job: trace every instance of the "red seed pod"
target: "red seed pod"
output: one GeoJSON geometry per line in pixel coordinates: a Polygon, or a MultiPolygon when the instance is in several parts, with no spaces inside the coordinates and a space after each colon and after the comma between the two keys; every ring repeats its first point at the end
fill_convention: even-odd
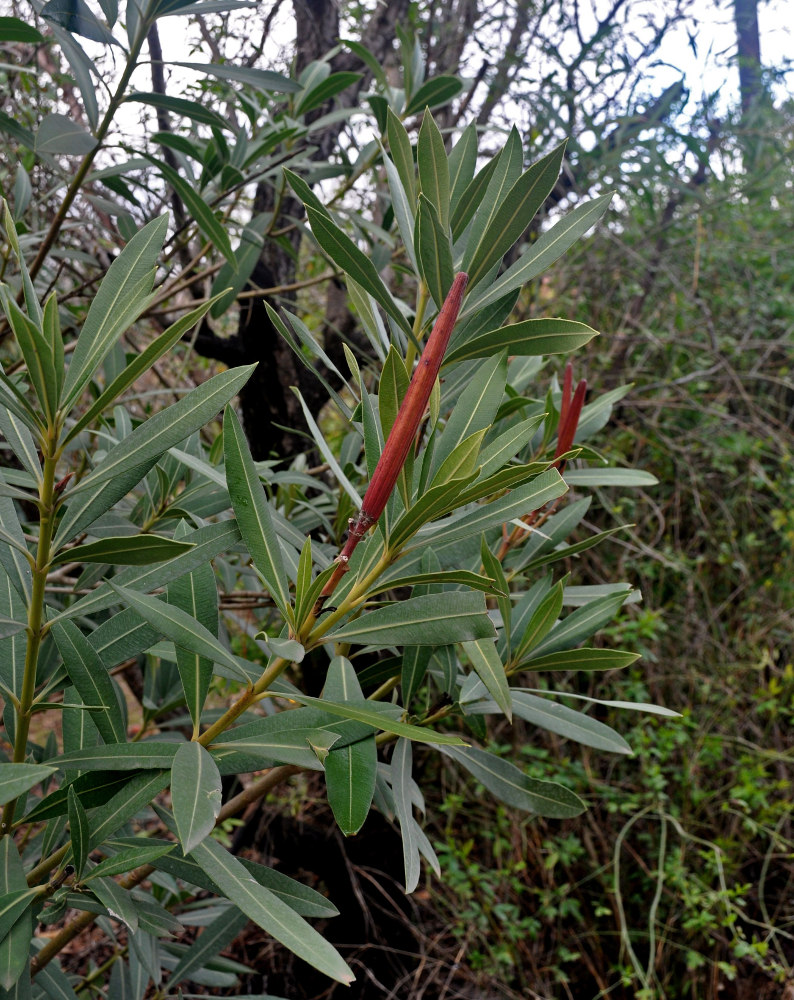
{"type": "Polygon", "coordinates": [[[434,325],[413,375],[363,499],[361,509],[355,518],[350,519],[348,539],[337,557],[337,569],[325,585],[312,613],[317,616],[347,569],[350,558],[359,542],[380,517],[393,490],[421,423],[453,329],[461,308],[468,277],[465,272],[459,272],[455,277],[434,325]]]}

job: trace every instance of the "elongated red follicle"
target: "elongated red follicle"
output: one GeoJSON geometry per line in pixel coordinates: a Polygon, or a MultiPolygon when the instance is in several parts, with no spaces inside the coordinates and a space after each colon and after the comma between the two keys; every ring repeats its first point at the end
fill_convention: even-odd
{"type": "Polygon", "coordinates": [[[348,537],[337,558],[336,570],[326,584],[313,609],[313,614],[317,615],[347,569],[351,555],[370,527],[377,522],[394,488],[422,420],[452,332],[461,308],[468,277],[465,272],[459,272],[455,277],[434,325],[413,375],[363,499],[361,510],[349,523],[348,537]]]}
{"type": "Polygon", "coordinates": [[[561,400],[558,427],[558,440],[562,433],[566,423],[571,401],[572,393],[573,371],[572,363],[568,361],[565,368],[561,400]]]}
{"type": "Polygon", "coordinates": [[[560,426],[558,434],[558,443],[555,455],[556,459],[571,449],[576,433],[584,402],[587,385],[586,380],[582,379],[578,384],[566,416],[565,424],[560,426]]]}
{"type": "Polygon", "coordinates": [[[456,276],[441,309],[421,356],[395,420],[364,497],[360,516],[366,517],[371,525],[378,520],[391,494],[422,420],[461,306],[468,278],[466,272],[460,272],[456,276]]]}

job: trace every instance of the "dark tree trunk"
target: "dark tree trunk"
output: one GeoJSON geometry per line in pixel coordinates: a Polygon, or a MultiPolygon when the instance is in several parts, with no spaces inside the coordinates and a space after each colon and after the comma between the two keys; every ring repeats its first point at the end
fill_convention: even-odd
{"type": "Polygon", "coordinates": [[[757,0],[734,0],[734,19],[737,37],[737,58],[739,73],[742,114],[745,118],[759,102],[764,94],[761,63],[757,0]]]}
{"type": "MultiPolygon", "coordinates": [[[[269,320],[263,298],[246,299],[241,306],[236,335],[228,339],[218,338],[205,321],[195,344],[199,353],[231,365],[258,362],[255,372],[241,393],[241,406],[244,425],[254,459],[287,458],[305,449],[306,442],[300,433],[306,426],[301,407],[290,387],[298,386],[311,412],[315,415],[327,397],[321,385],[295,357],[269,320]]],[[[321,57],[337,44],[340,32],[338,3],[333,0],[293,0],[296,25],[296,68],[298,73],[312,61],[321,57]]],[[[289,237],[291,248],[267,239],[251,280],[252,287],[274,287],[294,284],[297,279],[299,232],[293,228],[289,237]]],[[[407,12],[408,0],[398,0],[376,7],[359,38],[381,63],[388,61],[395,33],[394,26],[407,12]]],[[[352,319],[338,284],[331,281],[327,292],[325,349],[333,360],[343,358],[340,335],[354,335],[352,319]]],[[[367,70],[353,54],[341,52],[332,61],[333,70],[363,71],[359,83],[338,96],[334,106],[352,107],[370,80],[367,70]]],[[[335,150],[342,124],[338,123],[312,135],[312,144],[317,146],[316,159],[329,160],[335,150]]],[[[303,206],[291,197],[282,200],[276,230],[303,216],[303,206]]],[[[265,184],[257,186],[255,213],[274,209],[273,188],[265,184]]],[[[331,109],[330,103],[312,114],[315,118],[331,109]]],[[[280,302],[294,297],[289,293],[279,296],[280,302]]]]}

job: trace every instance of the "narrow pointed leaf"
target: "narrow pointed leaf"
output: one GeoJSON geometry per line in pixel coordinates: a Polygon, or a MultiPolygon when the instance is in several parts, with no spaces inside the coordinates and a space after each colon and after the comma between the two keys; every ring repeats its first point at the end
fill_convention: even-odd
{"type": "Polygon", "coordinates": [[[237,677],[247,680],[232,654],[202,625],[184,611],[148,595],[143,595],[129,589],[118,587],[111,583],[110,585],[124,601],[155,627],[167,638],[193,652],[225,667],[237,677]]]}
{"type": "Polygon", "coordinates": [[[560,171],[565,150],[565,142],[529,168],[507,191],[498,195],[487,224],[477,240],[472,236],[463,265],[470,275],[470,287],[473,288],[504,255],[523,234],[553,188],[560,171]]]}
{"type": "Polygon", "coordinates": [[[485,332],[471,339],[455,338],[445,358],[445,364],[449,365],[474,358],[485,358],[505,350],[512,356],[535,356],[570,352],[583,346],[599,334],[594,329],[577,321],[553,318],[535,318],[485,332]]]}
{"type": "Polygon", "coordinates": [[[589,648],[583,647],[535,656],[522,662],[521,668],[538,671],[556,671],[569,670],[598,671],[624,668],[637,660],[641,654],[624,651],[599,648],[589,648]]]}
{"type": "Polygon", "coordinates": [[[255,567],[261,574],[271,595],[282,614],[286,615],[289,604],[288,582],[268,503],[258,474],[255,467],[240,423],[233,409],[228,407],[224,419],[224,448],[228,489],[239,527],[255,567]]]}
{"type": "Polygon", "coordinates": [[[15,799],[35,785],[43,781],[56,770],[51,766],[25,763],[0,763],[0,805],[4,804],[15,799]]]}
{"type": "Polygon", "coordinates": [[[565,706],[534,695],[520,689],[511,691],[515,715],[539,727],[584,745],[609,752],[631,755],[633,751],[625,739],[612,729],[599,721],[565,706]]]}
{"type": "Polygon", "coordinates": [[[329,714],[367,724],[378,730],[417,741],[440,745],[460,745],[464,742],[458,737],[402,722],[373,707],[375,703],[368,701],[337,703],[295,693],[294,699],[302,704],[321,709],[329,714]]]}
{"type": "Polygon", "coordinates": [[[454,276],[452,257],[452,249],[448,232],[444,230],[435,207],[422,192],[419,196],[419,208],[416,219],[416,226],[414,235],[415,253],[420,269],[434,302],[440,309],[452,284],[454,276]]]}
{"type": "Polygon", "coordinates": [[[387,289],[370,258],[341,230],[324,216],[307,206],[306,210],[313,234],[319,245],[343,271],[348,274],[373,297],[407,334],[411,333],[410,324],[387,289]]]}
{"type": "Polygon", "coordinates": [[[155,535],[142,534],[138,535],[106,538],[62,551],[52,561],[53,566],[68,562],[91,563],[104,563],[112,565],[148,565],[169,560],[193,547],[190,543],[176,541],[169,538],[155,535]]]}
{"type": "Polygon", "coordinates": [[[109,878],[96,878],[90,882],[91,890],[107,910],[111,918],[125,925],[133,935],[137,930],[139,920],[137,911],[129,893],[120,887],[118,883],[109,878]]]}
{"type": "Polygon", "coordinates": [[[430,112],[425,112],[419,134],[417,148],[417,161],[421,191],[436,209],[442,230],[446,232],[449,226],[450,181],[447,157],[442,135],[430,112]]]}
{"type": "Polygon", "coordinates": [[[340,748],[332,748],[325,759],[325,769],[328,799],[338,825],[346,836],[357,833],[363,825],[368,815],[374,793],[377,773],[377,749],[374,736],[340,748]]]}
{"type": "Polygon", "coordinates": [[[88,709],[104,741],[109,744],[124,743],[126,739],[126,732],[117,694],[109,675],[102,662],[86,638],[72,621],[52,624],[52,632],[72,683],[87,706],[96,706],[88,709]]]}
{"type": "Polygon", "coordinates": [[[181,339],[187,331],[193,328],[220,297],[219,295],[202,304],[181,317],[128,363],[123,370],[104,390],[71,427],[65,438],[65,443],[69,442],[83,429],[88,425],[127,389],[131,387],[143,373],[149,370],[153,364],[181,339]]]}
{"type": "Polygon", "coordinates": [[[163,244],[168,224],[168,216],[164,215],[149,223],[134,236],[111,265],[94,298],[80,333],[67,371],[63,389],[64,404],[68,405],[77,397],[118,338],[143,308],[154,278],[154,269],[163,244]]]}
{"type": "MultiPolygon", "coordinates": [[[[0,988],[5,991],[12,991],[14,986],[27,971],[30,941],[32,928],[30,918],[23,915],[19,918],[0,944],[0,988]]],[[[28,887],[23,865],[12,837],[7,836],[0,839],[0,896],[14,892],[24,892],[28,887]]]]}
{"type": "Polygon", "coordinates": [[[401,829],[405,877],[405,891],[409,894],[415,890],[418,884],[420,873],[420,856],[415,834],[415,824],[410,786],[412,779],[412,749],[409,740],[400,739],[396,745],[392,756],[391,771],[395,810],[401,829]]]}
{"type": "Polygon", "coordinates": [[[495,796],[510,806],[550,818],[567,818],[581,814],[586,806],[579,797],[560,784],[530,778],[510,762],[502,759],[493,754],[474,747],[445,747],[443,752],[463,766],[495,796]]]}
{"type": "Polygon", "coordinates": [[[206,927],[181,957],[177,965],[168,978],[171,987],[188,978],[192,972],[203,967],[229,945],[246,926],[249,918],[238,909],[226,910],[206,927]]]}
{"type": "Polygon", "coordinates": [[[209,835],[214,827],[221,804],[221,777],[217,767],[209,753],[198,742],[190,742],[181,745],[178,749],[172,765],[171,787],[172,805],[180,841],[184,853],[188,854],[209,835]]]}
{"type": "Polygon", "coordinates": [[[143,468],[147,471],[168,449],[178,444],[214,417],[248,380],[255,366],[251,365],[222,372],[188,393],[176,403],[148,419],[110,450],[101,464],[70,492],[70,497],[113,481],[128,469],[143,468]]]}
{"type": "Polygon", "coordinates": [[[481,641],[464,643],[462,647],[464,652],[469,659],[474,670],[508,720],[512,720],[512,707],[505,669],[500,658],[494,640],[479,640],[481,641]]]}
{"type": "Polygon", "coordinates": [[[89,850],[90,835],[88,818],[84,809],[73,788],[68,789],[68,813],[70,834],[75,872],[75,877],[79,881],[83,873],[89,850]]]}
{"type": "Polygon", "coordinates": [[[608,207],[612,194],[606,194],[578,206],[538,238],[496,281],[483,291],[483,286],[469,298],[461,314],[461,319],[494,303],[511,291],[519,288],[539,275],[564,253],[602,217],[608,207]]]}
{"type": "Polygon", "coordinates": [[[354,980],[353,973],[332,946],[300,916],[278,897],[255,881],[241,863],[214,840],[207,839],[194,849],[191,856],[210,877],[228,899],[251,919],[294,953],[333,979],[348,984],[354,980]]]}
{"type": "Polygon", "coordinates": [[[494,629],[486,610],[483,594],[462,591],[421,596],[369,612],[326,635],[327,641],[385,645],[443,645],[459,642],[493,637],[494,629]]]}

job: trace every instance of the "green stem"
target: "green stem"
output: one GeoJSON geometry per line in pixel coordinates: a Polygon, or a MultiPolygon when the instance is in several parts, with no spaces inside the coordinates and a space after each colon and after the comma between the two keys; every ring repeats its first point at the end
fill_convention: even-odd
{"type": "MultiPolygon", "coordinates": [[[[50,562],[52,539],[54,530],[56,497],[55,493],[58,428],[51,428],[43,444],[44,457],[42,481],[40,485],[39,504],[41,515],[36,558],[32,573],[32,583],[27,622],[27,641],[23,677],[18,707],[16,711],[16,729],[13,759],[15,763],[24,762],[27,751],[27,742],[34,704],[38,659],[43,634],[45,585],[50,562]]],[[[5,804],[0,825],[0,836],[10,832],[16,803],[15,799],[5,804]]]]}
{"type": "Polygon", "coordinates": [[[291,661],[287,659],[279,657],[265,670],[260,678],[253,686],[248,688],[220,718],[201,735],[197,741],[203,746],[208,746],[234,722],[238,717],[259,700],[268,689],[275,679],[283,673],[291,661]]]}
{"type": "MultiPolygon", "coordinates": [[[[352,610],[362,603],[372,585],[392,563],[395,558],[387,548],[371,571],[355,584],[336,609],[324,616],[319,624],[315,624],[303,645],[308,650],[319,644],[319,639],[342,618],[352,610]]],[[[306,622],[311,626],[314,620],[310,619],[306,622]]]]}
{"type": "MultiPolygon", "coordinates": [[[[421,331],[424,321],[424,317],[430,296],[429,290],[427,284],[422,280],[419,285],[417,306],[413,328],[414,339],[418,345],[421,341],[421,331]]],[[[406,365],[409,375],[411,371],[417,354],[417,348],[413,342],[409,342],[406,353],[406,365]]]]}
{"type": "Polygon", "coordinates": [[[31,279],[35,277],[43,265],[60,231],[68,213],[86,178],[100,149],[117,111],[124,98],[126,88],[137,65],[138,57],[147,34],[149,22],[144,18],[139,26],[137,35],[132,44],[124,70],[104,116],[95,133],[96,144],[84,157],[73,178],[42,242],[36,257],[29,268],[31,279]]]}

